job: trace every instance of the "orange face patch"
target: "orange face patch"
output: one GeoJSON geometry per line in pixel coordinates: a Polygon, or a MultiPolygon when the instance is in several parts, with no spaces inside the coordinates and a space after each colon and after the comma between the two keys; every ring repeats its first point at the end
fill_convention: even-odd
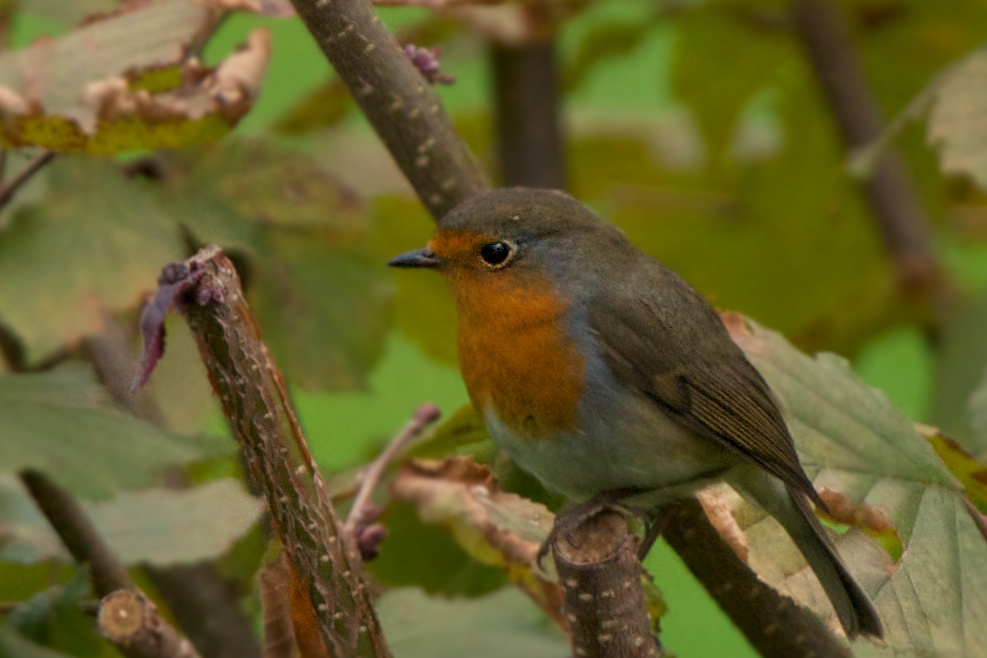
{"type": "Polygon", "coordinates": [[[491,407],[501,421],[520,436],[530,439],[546,438],[555,432],[573,430],[577,425],[577,407],[583,391],[584,360],[562,325],[567,305],[556,293],[546,277],[531,270],[517,271],[510,267],[494,271],[484,265],[477,254],[481,246],[497,239],[469,232],[441,232],[428,247],[446,262],[442,272],[447,276],[459,310],[459,351],[461,371],[474,406],[482,415],[491,407]]]}

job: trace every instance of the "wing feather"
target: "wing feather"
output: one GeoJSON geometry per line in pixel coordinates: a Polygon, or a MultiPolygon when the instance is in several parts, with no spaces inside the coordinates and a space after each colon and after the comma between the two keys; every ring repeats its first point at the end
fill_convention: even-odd
{"type": "Polygon", "coordinates": [[[589,305],[589,321],[598,338],[604,358],[618,380],[650,397],[672,417],[697,435],[716,441],[757,464],[795,489],[804,492],[818,505],[824,506],[800,464],[788,429],[765,381],[730,338],[718,315],[706,301],[675,274],[650,258],[645,275],[629,287],[636,291],[645,291],[645,296],[632,299],[618,295],[598,296],[589,305]]]}

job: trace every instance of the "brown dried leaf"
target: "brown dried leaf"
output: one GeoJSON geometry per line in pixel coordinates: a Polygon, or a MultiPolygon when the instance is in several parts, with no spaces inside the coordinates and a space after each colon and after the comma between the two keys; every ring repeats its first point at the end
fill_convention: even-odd
{"type": "Polygon", "coordinates": [[[29,48],[0,55],[0,145],[10,147],[41,146],[53,150],[104,154],[139,148],[166,148],[212,141],[229,131],[250,108],[259,91],[270,53],[269,37],[265,31],[254,31],[245,45],[214,69],[203,67],[194,55],[217,25],[225,5],[193,0],[158,0],[154,2],[130,2],[58,39],[41,39],[29,48]]]}
{"type": "Polygon", "coordinates": [[[479,465],[464,457],[451,457],[441,461],[416,461],[405,464],[392,486],[393,496],[415,506],[425,522],[449,524],[460,541],[473,557],[488,564],[533,566],[539,548],[551,529],[554,517],[548,509],[512,493],[503,492],[487,467],[479,465]]]}
{"type": "Polygon", "coordinates": [[[711,523],[725,541],[744,562],[748,562],[749,547],[746,535],[733,515],[732,510],[735,503],[736,494],[730,489],[718,487],[699,492],[697,496],[711,523]]]}
{"type": "Polygon", "coordinates": [[[414,505],[425,522],[449,526],[458,543],[475,559],[484,563],[505,568],[510,579],[557,623],[564,628],[566,623],[561,619],[562,593],[557,583],[536,566],[538,550],[552,528],[554,516],[544,506],[527,500],[515,494],[503,492],[487,467],[478,465],[466,457],[450,457],[442,461],[415,461],[404,464],[392,487],[392,494],[397,498],[414,505]]]}

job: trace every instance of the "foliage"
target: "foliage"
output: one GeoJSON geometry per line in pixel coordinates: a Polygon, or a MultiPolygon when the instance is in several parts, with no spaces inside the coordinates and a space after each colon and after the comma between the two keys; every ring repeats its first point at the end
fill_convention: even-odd
{"type": "MultiPolygon", "coordinates": [[[[81,610],[92,601],[84,571],[68,576],[68,557],[16,479],[22,468],[40,469],[79,499],[102,537],[152,596],[145,568],[206,561],[230,580],[220,604],[255,613],[260,603],[251,577],[262,556],[261,504],[247,494],[199,358],[180,323],[168,324],[168,355],[148,389],[132,395],[125,390],[136,369],[136,317],[164,265],[216,243],[234,260],[268,348],[294,391],[316,455],[353,469],[326,478],[340,505],[355,491],[361,467],[338,455],[373,457],[384,440],[377,421],[409,410],[387,408],[389,385],[465,403],[462,388],[439,387],[456,363],[456,313],[441,277],[387,273],[388,257],[427,242],[434,225],[336,77],[315,89],[302,72],[329,71],[304,27],[277,0],[155,0],[118,4],[104,0],[34,1],[0,6],[0,141],[7,180],[41,149],[60,154],[0,209],[0,600],[19,603],[0,623],[0,656],[114,655],[81,610]],[[325,410],[357,398],[377,403],[369,417],[345,422],[325,410]],[[96,343],[121,325],[133,330],[115,349],[124,366],[101,355],[96,343]],[[379,381],[413,358],[421,367],[379,381]]],[[[562,6],[553,18],[567,130],[567,165],[571,191],[724,308],[734,336],[782,401],[804,465],[831,508],[826,521],[853,574],[874,599],[888,632],[887,645],[853,642],[853,655],[987,656],[987,545],[983,515],[987,510],[987,265],[983,264],[987,191],[983,78],[987,12],[979,1],[841,0],[829,4],[847,28],[876,106],[895,119],[882,137],[860,154],[849,154],[790,15],[791,3],[774,0],[708,0],[676,4],[625,0],[562,6]],[[928,227],[945,286],[930,299],[903,289],[865,185],[889,150],[901,156],[928,227]],[[929,337],[912,359],[933,362],[927,408],[902,408],[853,374],[853,359],[894,329],[929,337]]],[[[445,421],[406,449],[375,494],[391,536],[368,568],[384,592],[376,603],[395,655],[560,655],[566,651],[554,579],[532,558],[561,502],[499,453],[470,407],[449,405],[445,421]]],[[[528,35],[534,21],[513,5],[486,13],[385,10],[384,19],[415,45],[443,44],[442,64],[458,81],[441,92],[458,129],[492,172],[497,142],[489,124],[486,52],[475,44],[494,35],[528,35]]],[[[718,520],[761,577],[825,618],[831,611],[809,570],[773,520],[721,487],[703,500],[730,510],[718,520]]],[[[678,591],[647,587],[667,645],[681,656],[695,655],[676,615],[678,591]]],[[[921,377],[906,361],[889,366],[884,379],[921,377]]],[[[744,655],[743,640],[726,638],[720,653],[744,655]]]]}

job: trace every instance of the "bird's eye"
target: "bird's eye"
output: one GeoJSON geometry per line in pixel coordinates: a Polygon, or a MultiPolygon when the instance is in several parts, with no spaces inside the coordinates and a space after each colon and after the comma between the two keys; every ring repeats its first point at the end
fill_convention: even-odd
{"type": "Polygon", "coordinates": [[[480,256],[487,265],[497,268],[506,266],[514,254],[515,248],[513,244],[505,241],[497,241],[499,242],[490,243],[483,245],[480,250],[480,256]]]}

